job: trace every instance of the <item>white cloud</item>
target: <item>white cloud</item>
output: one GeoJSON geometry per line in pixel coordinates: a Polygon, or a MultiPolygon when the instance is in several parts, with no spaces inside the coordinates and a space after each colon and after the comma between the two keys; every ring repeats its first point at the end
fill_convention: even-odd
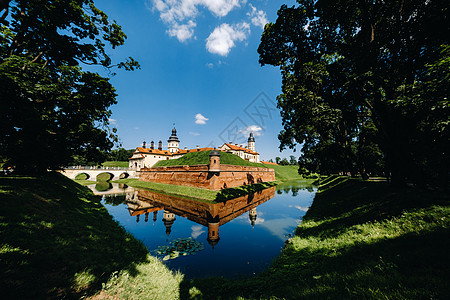
{"type": "Polygon", "coordinates": [[[180,42],[184,42],[192,37],[194,33],[194,28],[196,27],[196,23],[191,20],[186,24],[181,25],[175,22],[172,25],[167,31],[168,35],[172,37],[177,37],[177,38],[180,42]]]}
{"type": "Polygon", "coordinates": [[[244,136],[248,136],[251,131],[254,135],[255,136],[259,136],[261,135],[263,130],[260,126],[256,125],[252,125],[242,130],[239,130],[238,133],[242,133],[244,136]]]}
{"type": "Polygon", "coordinates": [[[171,36],[176,36],[182,43],[192,37],[194,33],[195,19],[199,13],[199,7],[204,7],[217,17],[225,17],[232,10],[242,4],[246,3],[246,0],[150,0],[153,4],[153,10],[157,10],[160,14],[161,20],[169,26],[168,33],[171,36]]]}
{"type": "Polygon", "coordinates": [[[140,127],[136,127],[133,129],[137,130],[140,130],[140,127]]]}
{"type": "Polygon", "coordinates": [[[204,125],[207,123],[205,122],[209,120],[209,119],[203,116],[203,115],[199,113],[195,115],[195,119],[196,119],[195,123],[200,125],[204,125]]]}
{"type": "Polygon", "coordinates": [[[292,208],[293,207],[301,211],[306,212],[308,211],[309,207],[304,207],[297,205],[292,206],[294,205],[292,205],[290,205],[288,206],[292,208]]]}
{"type": "Polygon", "coordinates": [[[242,41],[246,39],[250,33],[250,27],[248,23],[242,21],[242,23],[231,25],[224,23],[218,27],[217,26],[207,39],[206,48],[211,53],[218,54],[222,56],[227,56],[230,51],[235,45],[235,41],[242,41]]]}
{"type": "Polygon", "coordinates": [[[201,133],[193,132],[189,132],[189,134],[195,136],[199,136],[200,134],[201,133]]]}
{"type": "Polygon", "coordinates": [[[214,65],[213,63],[207,63],[206,66],[211,69],[215,66],[214,65]]]}
{"type": "Polygon", "coordinates": [[[192,230],[191,236],[195,239],[203,233],[206,231],[202,229],[204,228],[204,227],[200,225],[193,225],[195,226],[191,226],[191,230],[192,230]]]}
{"type": "Polygon", "coordinates": [[[117,120],[112,118],[109,118],[108,120],[111,125],[116,125],[117,124],[117,120]]]}
{"type": "Polygon", "coordinates": [[[250,8],[251,8],[251,12],[248,12],[247,14],[251,19],[252,24],[261,28],[264,29],[265,24],[269,23],[268,22],[267,16],[265,12],[263,10],[259,10],[251,4],[249,4],[250,8]]]}

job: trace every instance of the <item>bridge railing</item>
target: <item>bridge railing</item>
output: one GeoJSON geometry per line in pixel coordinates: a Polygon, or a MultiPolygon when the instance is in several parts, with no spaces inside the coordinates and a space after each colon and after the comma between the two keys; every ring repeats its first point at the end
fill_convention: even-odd
{"type": "Polygon", "coordinates": [[[69,170],[135,170],[131,168],[121,167],[106,167],[88,166],[69,166],[64,169],[69,170]]]}

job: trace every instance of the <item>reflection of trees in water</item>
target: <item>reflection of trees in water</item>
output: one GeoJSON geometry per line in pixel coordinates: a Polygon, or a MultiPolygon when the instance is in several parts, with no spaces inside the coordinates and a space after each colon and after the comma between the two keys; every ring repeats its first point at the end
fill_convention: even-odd
{"type": "Polygon", "coordinates": [[[126,195],[124,194],[122,195],[116,195],[108,196],[104,198],[105,204],[114,205],[112,206],[117,206],[121,204],[126,202],[126,195]]]}
{"type": "Polygon", "coordinates": [[[284,183],[277,186],[277,194],[281,195],[284,191],[285,194],[290,194],[291,190],[292,192],[292,196],[295,197],[298,195],[299,191],[304,191],[313,192],[314,190],[314,186],[310,185],[299,184],[291,183],[293,184],[285,183],[284,183]]]}

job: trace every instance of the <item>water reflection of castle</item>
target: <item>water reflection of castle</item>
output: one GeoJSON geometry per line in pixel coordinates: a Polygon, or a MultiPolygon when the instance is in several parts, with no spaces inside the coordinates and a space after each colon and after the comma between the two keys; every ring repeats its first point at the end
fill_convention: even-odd
{"type": "Polygon", "coordinates": [[[167,236],[170,235],[172,226],[176,220],[176,215],[187,218],[208,228],[208,243],[214,247],[220,241],[219,231],[219,227],[223,225],[248,211],[251,225],[254,226],[257,219],[257,214],[256,207],[274,197],[276,188],[272,187],[259,192],[218,203],[209,203],[178,197],[161,194],[152,191],[144,190],[138,190],[127,194],[126,201],[130,215],[136,217],[136,222],[139,222],[141,215],[145,216],[145,222],[148,222],[149,213],[153,213],[153,222],[156,222],[159,210],[163,212],[162,220],[166,229],[167,236]]]}

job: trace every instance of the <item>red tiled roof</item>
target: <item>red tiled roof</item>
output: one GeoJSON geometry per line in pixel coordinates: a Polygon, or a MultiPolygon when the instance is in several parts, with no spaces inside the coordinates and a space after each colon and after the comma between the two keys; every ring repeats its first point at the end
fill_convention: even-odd
{"type": "Polygon", "coordinates": [[[277,163],[265,161],[259,161],[264,164],[275,165],[279,165],[277,163]]]}
{"type": "Polygon", "coordinates": [[[211,150],[214,150],[214,148],[209,148],[205,147],[205,148],[185,149],[180,149],[176,152],[175,153],[171,153],[167,150],[150,149],[148,148],[137,147],[135,153],[139,153],[144,157],[142,154],[151,154],[167,156],[171,156],[182,155],[193,152],[199,152],[211,150]]]}
{"type": "Polygon", "coordinates": [[[260,154],[247,148],[245,148],[235,145],[227,143],[223,144],[226,145],[232,150],[238,151],[242,151],[246,153],[255,155],[259,155],[260,154]]]}
{"type": "MultiPolygon", "coordinates": [[[[144,158],[144,155],[140,154],[140,157],[133,157],[129,158],[129,160],[136,159],[144,158]]],[[[133,156],[135,156],[134,153],[133,156]]]]}

